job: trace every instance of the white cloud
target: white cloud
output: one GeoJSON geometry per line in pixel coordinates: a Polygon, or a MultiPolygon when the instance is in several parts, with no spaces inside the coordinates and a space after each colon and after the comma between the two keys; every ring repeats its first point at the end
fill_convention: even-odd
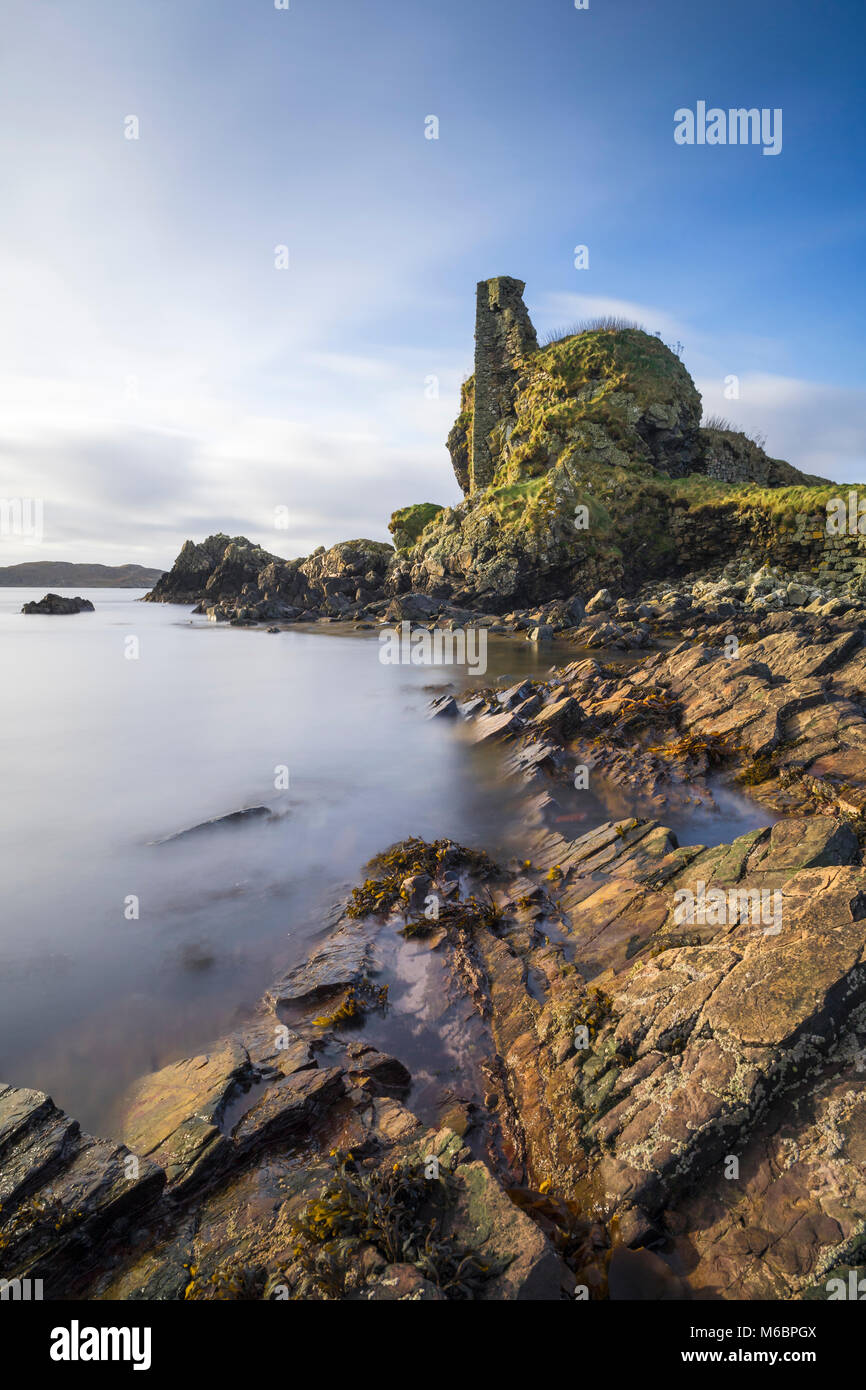
{"type": "Polygon", "coordinates": [[[691,371],[703,401],[704,416],[721,415],[746,432],[758,432],[766,437],[766,449],[772,456],[785,459],[799,469],[842,482],[866,480],[866,391],[752,370],[737,374],[735,364],[768,355],[776,344],[748,333],[725,335],[724,342],[651,304],[607,297],[568,293],[543,295],[535,315],[537,327],[546,331],[590,318],[614,315],[641,323],[649,332],[659,332],[665,342],[684,342],[683,360],[691,371]],[[732,375],[738,375],[739,399],[726,399],[726,379],[732,375]]]}
{"type": "Polygon", "coordinates": [[[765,448],[772,456],[785,459],[804,471],[842,482],[866,481],[866,391],[842,388],[778,375],[754,373],[745,375],[739,379],[739,400],[725,399],[721,375],[698,382],[703,398],[705,414],[721,414],[737,427],[750,432],[757,431],[766,436],[765,448]]]}
{"type": "MultiPolygon", "coordinates": [[[[427,400],[421,354],[395,351],[391,357],[351,359],[348,384],[344,357],[323,354],[314,362],[300,356],[293,381],[297,415],[267,414],[202,393],[186,400],[175,382],[163,378],[155,396],[137,394],[120,401],[114,381],[90,376],[86,381],[8,376],[2,379],[3,407],[0,417],[0,497],[41,497],[45,510],[45,537],[40,552],[44,557],[110,561],[127,552],[158,565],[169,565],[185,539],[218,530],[245,534],[284,556],[304,555],[317,546],[360,535],[388,540],[387,521],[392,510],[417,500],[453,502],[460,496],[443,442],[456,412],[460,372],[451,364],[442,368],[439,399],[427,400]],[[290,529],[274,529],[275,508],[288,507],[290,529]]],[[[33,544],[22,538],[0,537],[0,565],[33,558],[33,544]]],[[[154,362],[150,382],[161,371],[154,362]]]]}

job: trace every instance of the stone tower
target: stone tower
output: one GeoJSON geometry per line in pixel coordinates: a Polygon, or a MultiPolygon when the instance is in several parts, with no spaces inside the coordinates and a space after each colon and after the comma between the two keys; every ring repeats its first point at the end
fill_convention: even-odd
{"type": "Polygon", "coordinates": [[[516,279],[504,276],[478,282],[476,308],[474,416],[471,436],[470,491],[478,491],[492,482],[495,465],[490,446],[491,433],[513,413],[514,392],[518,374],[516,364],[519,358],[538,348],[537,337],[522,298],[525,283],[516,279]]]}

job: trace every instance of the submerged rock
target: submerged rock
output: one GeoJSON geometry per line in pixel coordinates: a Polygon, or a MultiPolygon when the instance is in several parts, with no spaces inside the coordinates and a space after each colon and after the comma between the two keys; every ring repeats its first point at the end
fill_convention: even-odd
{"type": "Polygon", "coordinates": [[[156,845],[171,843],[208,831],[216,829],[233,827],[246,822],[263,818],[270,818],[272,814],[271,810],[265,806],[257,806],[239,810],[195,825],[150,842],[156,845]]]}

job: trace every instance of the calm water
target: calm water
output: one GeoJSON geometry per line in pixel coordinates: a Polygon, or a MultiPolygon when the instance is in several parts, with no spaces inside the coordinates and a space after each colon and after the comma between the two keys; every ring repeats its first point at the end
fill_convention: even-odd
{"type": "MultiPolygon", "coordinates": [[[[405,835],[446,836],[502,854],[515,847],[521,809],[518,788],[501,779],[496,751],[467,747],[449,722],[424,719],[431,686],[466,685],[465,672],[380,665],[376,633],[289,630],[278,635],[211,624],[178,607],[141,604],[135,591],[85,590],[97,611],[69,617],[21,616],[21,605],[42,592],[0,588],[1,736],[5,813],[2,841],[3,910],[0,925],[0,1079],[46,1090],[87,1128],[106,1129],[112,1101],[132,1078],[205,1045],[245,1015],[277,972],[299,959],[326,928],[328,910],[372,854],[405,835]],[[211,831],[171,844],[150,843],[213,817],[264,803],[278,818],[211,831]],[[139,920],[126,920],[125,902],[133,894],[140,902],[139,920]],[[289,768],[289,790],[275,790],[277,768],[289,768]],[[131,637],[139,641],[138,659],[127,659],[131,637]]],[[[491,637],[487,676],[541,674],[565,651],[491,637]]],[[[700,819],[681,838],[714,842],[767,820],[765,813],[739,801],[721,817],[700,819]]],[[[586,822],[556,827],[576,836],[606,814],[594,801],[586,822]]]]}

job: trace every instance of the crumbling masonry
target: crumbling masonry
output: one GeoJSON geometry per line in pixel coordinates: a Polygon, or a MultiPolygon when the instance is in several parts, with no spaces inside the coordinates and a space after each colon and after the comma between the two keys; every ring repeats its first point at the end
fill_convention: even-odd
{"type": "Polygon", "coordinates": [[[525,285],[522,281],[503,276],[477,283],[474,417],[472,425],[470,491],[477,491],[490,485],[493,479],[494,465],[489,438],[498,429],[504,429],[507,420],[513,413],[514,392],[519,373],[516,363],[526,354],[538,349],[537,336],[522,298],[525,285]]]}

